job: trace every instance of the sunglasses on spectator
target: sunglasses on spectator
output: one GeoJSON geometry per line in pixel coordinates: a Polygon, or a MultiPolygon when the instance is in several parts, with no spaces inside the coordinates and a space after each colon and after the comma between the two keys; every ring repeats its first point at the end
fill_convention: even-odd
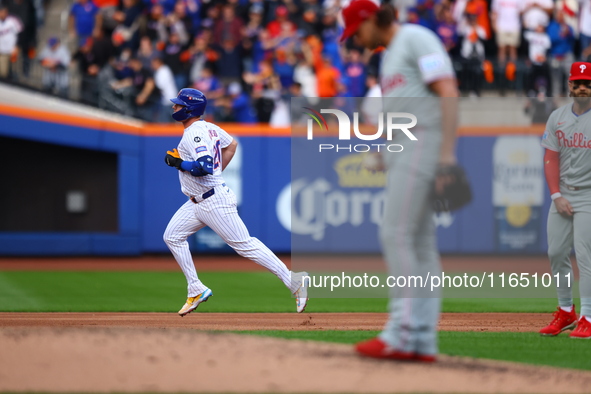
{"type": "Polygon", "coordinates": [[[590,89],[591,89],[591,80],[578,80],[576,81],[571,81],[574,89],[578,89],[582,84],[585,88],[590,89]]]}

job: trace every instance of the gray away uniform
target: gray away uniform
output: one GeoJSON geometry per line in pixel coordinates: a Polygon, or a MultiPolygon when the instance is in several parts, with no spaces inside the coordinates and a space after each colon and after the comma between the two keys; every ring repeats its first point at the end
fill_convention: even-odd
{"type": "MultiPolygon", "coordinates": [[[[441,270],[432,211],[429,198],[438,163],[442,138],[440,100],[429,88],[429,84],[438,80],[455,77],[451,62],[446,51],[438,37],[428,29],[415,25],[402,25],[384,54],[381,67],[381,85],[384,98],[384,112],[409,112],[417,117],[417,126],[410,131],[419,139],[413,142],[401,132],[396,133],[392,142],[404,145],[403,153],[386,153],[384,159],[388,168],[385,215],[380,231],[383,252],[388,265],[389,276],[416,276],[439,275],[441,270]]],[[[390,318],[379,338],[397,350],[427,354],[437,354],[437,327],[440,309],[440,293],[416,286],[393,288],[389,306],[390,318]]]]}
{"type": "Polygon", "coordinates": [[[554,203],[550,207],[547,225],[548,253],[553,274],[559,274],[560,281],[557,292],[560,307],[570,307],[573,303],[572,285],[574,281],[570,254],[574,245],[580,275],[581,315],[591,317],[591,110],[577,117],[572,110],[573,103],[569,103],[555,110],[548,120],[542,142],[542,147],[560,153],[560,192],[572,205],[574,213],[572,217],[564,216],[558,213],[554,203]],[[571,288],[564,277],[570,273],[571,288]]]}

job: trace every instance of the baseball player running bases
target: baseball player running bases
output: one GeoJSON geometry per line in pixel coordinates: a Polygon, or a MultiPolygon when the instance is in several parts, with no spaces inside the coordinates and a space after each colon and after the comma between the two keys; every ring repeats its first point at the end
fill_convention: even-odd
{"type": "Polygon", "coordinates": [[[548,119],[545,132],[542,138],[542,146],[546,149],[544,157],[545,174],[552,201],[547,222],[548,254],[553,274],[559,276],[559,282],[557,287],[558,307],[550,324],[540,330],[540,334],[546,336],[555,336],[566,330],[574,329],[569,336],[573,338],[591,338],[591,140],[591,63],[577,62],[572,64],[568,83],[569,94],[574,101],[555,110],[548,119]],[[565,278],[573,276],[570,254],[574,245],[580,276],[581,315],[577,319],[572,290],[565,278]]]}
{"type": "MultiPolygon", "coordinates": [[[[380,79],[384,100],[384,112],[398,112],[390,104],[396,98],[432,98],[421,101],[435,104],[414,108],[426,114],[423,118],[417,116],[424,126],[415,135],[418,140],[408,143],[404,135],[395,136],[392,141],[405,143],[403,153],[387,155],[383,158],[388,171],[387,177],[385,214],[380,229],[380,239],[389,274],[395,276],[402,274],[426,277],[428,273],[436,276],[441,270],[433,219],[433,208],[430,196],[433,185],[444,188],[446,180],[438,175],[440,170],[456,166],[455,137],[457,122],[457,85],[451,61],[439,38],[426,28],[415,25],[402,25],[395,22],[394,11],[387,3],[380,6],[369,0],[354,0],[342,11],[345,28],[342,39],[354,36],[358,44],[372,50],[385,46],[380,68],[380,79]]],[[[394,288],[389,305],[390,317],[381,334],[376,338],[357,344],[356,349],[363,356],[425,362],[435,361],[437,350],[437,327],[440,309],[440,294],[436,292],[425,294],[420,288],[394,288]]]]}
{"type": "Polygon", "coordinates": [[[236,197],[232,190],[226,185],[221,173],[231,161],[237,149],[237,142],[225,131],[219,127],[202,119],[207,105],[207,99],[203,93],[195,89],[186,88],[181,90],[176,98],[171,99],[173,105],[173,119],[184,124],[184,133],[177,149],[167,152],[165,159],[166,164],[178,169],[181,189],[188,199],[172,217],[164,233],[163,239],[179,264],[188,282],[188,297],[186,303],[178,312],[180,316],[185,316],[214,294],[198,277],[188,243],[187,238],[205,226],[209,226],[230,246],[240,255],[249,259],[266,268],[278,277],[296,298],[297,312],[303,312],[308,300],[307,293],[308,281],[303,279],[308,273],[292,273],[279,258],[258,239],[250,236],[248,230],[238,214],[236,197]]]}

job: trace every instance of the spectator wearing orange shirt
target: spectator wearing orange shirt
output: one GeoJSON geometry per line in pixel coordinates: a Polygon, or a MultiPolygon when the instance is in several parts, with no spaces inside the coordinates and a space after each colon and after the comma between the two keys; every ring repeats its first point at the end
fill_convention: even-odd
{"type": "Polygon", "coordinates": [[[465,14],[475,15],[476,21],[476,25],[481,27],[486,33],[486,40],[490,39],[492,35],[487,3],[486,0],[468,0],[465,10],[465,14]]]}
{"type": "Polygon", "coordinates": [[[463,35],[463,32],[467,30],[472,21],[469,22],[466,15],[470,15],[476,18],[476,25],[485,31],[485,37],[483,38],[484,46],[486,51],[494,51],[495,43],[491,40],[492,36],[492,31],[487,1],[485,0],[457,0],[453,8],[453,14],[457,24],[458,35],[463,35]]]}
{"type": "Polygon", "coordinates": [[[339,70],[333,66],[328,57],[322,57],[321,63],[316,67],[316,73],[318,85],[318,96],[324,98],[335,97],[338,92],[339,81],[341,76],[339,70]]]}

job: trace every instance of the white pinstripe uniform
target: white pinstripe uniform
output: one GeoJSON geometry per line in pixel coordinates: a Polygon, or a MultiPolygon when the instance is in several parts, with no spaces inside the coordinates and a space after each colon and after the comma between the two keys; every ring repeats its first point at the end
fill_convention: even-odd
{"type": "Polygon", "coordinates": [[[189,172],[178,171],[182,192],[190,198],[172,217],[164,233],[164,240],[180,266],[188,282],[188,297],[195,297],[209,290],[198,277],[189,247],[187,238],[205,226],[209,226],[230,246],[239,254],[266,268],[278,277],[293,294],[301,287],[297,280],[292,281],[292,274],[281,260],[258,239],[250,236],[248,231],[237,211],[237,201],[234,193],[224,182],[222,175],[222,149],[228,147],[233,139],[226,131],[211,123],[199,119],[187,127],[177,149],[183,161],[194,161],[203,156],[211,156],[214,160],[213,174],[201,177],[192,176],[189,172]]]}

